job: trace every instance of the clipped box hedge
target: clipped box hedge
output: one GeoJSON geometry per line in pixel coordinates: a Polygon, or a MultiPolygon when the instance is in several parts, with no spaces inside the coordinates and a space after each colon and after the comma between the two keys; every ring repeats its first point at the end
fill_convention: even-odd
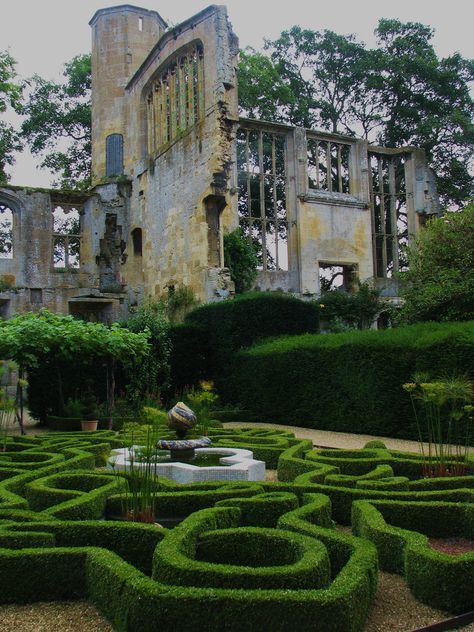
{"type": "Polygon", "coordinates": [[[468,374],[474,379],[474,320],[464,323],[428,323],[384,331],[360,331],[341,334],[313,335],[282,337],[238,352],[222,386],[221,393],[226,401],[239,404],[262,421],[278,422],[319,429],[418,439],[409,397],[402,388],[402,384],[408,382],[415,371],[427,371],[435,377],[448,374],[468,374]]]}
{"type": "Polygon", "coordinates": [[[159,529],[152,525],[103,519],[106,505],[112,514],[121,514],[123,493],[132,478],[93,470],[111,444],[120,444],[120,439],[111,432],[54,434],[12,439],[0,463],[0,603],[86,598],[94,603],[118,632],[154,632],[158,623],[160,630],[253,632],[319,629],[329,632],[362,632],[376,590],[378,555],[382,568],[403,573],[415,595],[424,602],[456,612],[472,607],[474,553],[455,557],[438,553],[427,546],[427,536],[474,536],[474,476],[420,479],[420,456],[388,450],[380,441],[361,450],[314,450],[310,441],[297,439],[291,434],[252,429],[232,433],[214,430],[220,440],[245,441],[267,451],[270,462],[278,456],[280,482],[215,482],[180,484],[159,477],[154,483],[158,514],[185,518],[175,530],[159,529]],[[336,530],[333,521],[349,522],[352,512],[356,537],[336,530]]]}
{"type": "Polygon", "coordinates": [[[474,609],[474,552],[454,556],[436,551],[429,546],[428,536],[435,537],[461,536],[469,538],[474,537],[474,504],[467,503],[463,505],[447,502],[405,502],[386,500],[384,501],[358,501],[354,503],[352,513],[352,523],[355,534],[373,542],[377,548],[380,564],[382,569],[404,575],[413,594],[421,601],[433,607],[455,613],[463,613],[474,609]]]}

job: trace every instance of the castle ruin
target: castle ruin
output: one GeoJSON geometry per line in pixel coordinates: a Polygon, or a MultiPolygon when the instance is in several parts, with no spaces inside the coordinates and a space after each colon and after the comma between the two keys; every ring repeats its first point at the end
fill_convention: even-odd
{"type": "Polygon", "coordinates": [[[92,188],[87,194],[6,186],[0,187],[0,316],[7,318],[19,312],[48,309],[106,323],[122,318],[146,297],[165,297],[178,286],[190,287],[202,302],[218,300],[233,295],[233,284],[224,265],[223,234],[239,226],[260,248],[260,268],[255,287],[264,290],[280,290],[307,297],[318,296],[322,277],[339,279],[342,289],[351,290],[358,280],[371,280],[389,296],[397,296],[395,273],[403,267],[399,250],[438,207],[435,182],[422,150],[411,147],[396,149],[374,146],[352,137],[239,117],[237,81],[238,43],[223,6],[211,6],[170,30],[157,12],[129,5],[99,9],[89,22],[92,30],[92,188]]]}

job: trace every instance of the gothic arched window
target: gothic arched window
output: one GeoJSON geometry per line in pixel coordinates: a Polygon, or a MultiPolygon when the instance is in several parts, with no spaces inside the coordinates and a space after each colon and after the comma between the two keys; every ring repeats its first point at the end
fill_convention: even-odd
{"type": "Polygon", "coordinates": [[[13,256],[13,210],[5,203],[0,201],[0,258],[5,259],[11,259],[13,256]]]}

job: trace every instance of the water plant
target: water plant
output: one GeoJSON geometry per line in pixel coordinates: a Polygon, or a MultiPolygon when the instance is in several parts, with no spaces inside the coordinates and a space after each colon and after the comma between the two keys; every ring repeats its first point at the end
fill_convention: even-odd
{"type": "MultiPolygon", "coordinates": [[[[0,451],[5,451],[6,447],[8,430],[14,420],[15,408],[13,398],[9,397],[6,386],[0,384],[0,451]]],[[[9,365],[3,362],[0,362],[0,380],[9,366],[9,365]]]]}
{"type": "Polygon", "coordinates": [[[139,438],[132,430],[129,435],[130,460],[126,469],[116,474],[123,475],[127,478],[129,487],[128,491],[122,495],[122,515],[125,520],[136,522],[155,523],[155,498],[154,493],[156,489],[156,433],[153,427],[147,426],[140,433],[139,438]],[[136,445],[138,438],[141,444],[140,450],[136,445]]]}
{"type": "Polygon", "coordinates": [[[466,473],[467,468],[465,463],[469,448],[474,408],[472,404],[474,397],[473,385],[466,376],[454,376],[432,380],[427,373],[415,373],[411,382],[403,384],[403,389],[409,393],[415,417],[420,445],[424,461],[424,475],[429,476],[458,476],[466,473]],[[427,438],[427,448],[423,440],[427,438]]]}

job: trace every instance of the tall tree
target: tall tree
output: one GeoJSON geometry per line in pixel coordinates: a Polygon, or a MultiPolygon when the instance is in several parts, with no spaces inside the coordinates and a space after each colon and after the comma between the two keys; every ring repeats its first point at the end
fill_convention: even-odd
{"type": "Polygon", "coordinates": [[[419,23],[402,23],[398,20],[381,19],[376,32],[382,57],[381,88],[378,98],[384,117],[383,124],[377,133],[377,141],[391,146],[414,145],[424,148],[428,158],[437,173],[439,193],[444,204],[460,207],[474,193],[472,171],[474,151],[474,103],[470,93],[470,86],[474,80],[474,60],[465,60],[458,53],[443,59],[438,58],[431,42],[435,31],[419,23]]]}
{"type": "Polygon", "coordinates": [[[49,169],[59,177],[54,186],[65,188],[87,189],[90,184],[91,170],[91,111],[90,100],[91,78],[91,64],[90,55],[80,55],[65,64],[64,74],[65,80],[62,84],[46,80],[36,74],[27,82],[31,90],[24,108],[25,119],[22,125],[22,134],[30,147],[32,153],[44,156],[41,166],[49,169]]]}
{"type": "Polygon", "coordinates": [[[21,143],[18,134],[12,125],[2,118],[5,113],[11,107],[15,112],[19,112],[21,107],[21,87],[16,81],[15,61],[8,51],[0,51],[0,184],[8,182],[9,176],[6,168],[14,163],[14,152],[21,150],[21,143]]]}
{"type": "Polygon", "coordinates": [[[264,88],[274,76],[280,93],[287,87],[286,101],[273,106],[274,117],[282,122],[352,135],[362,135],[372,141],[391,146],[416,145],[425,149],[429,160],[437,173],[439,192],[445,206],[460,207],[474,192],[471,174],[474,145],[474,128],[472,122],[474,106],[469,87],[474,78],[474,62],[463,58],[457,53],[445,59],[439,59],[432,45],[433,30],[419,23],[403,23],[398,20],[381,19],[376,30],[377,47],[369,49],[352,35],[342,36],[329,31],[317,32],[294,27],[274,41],[266,41],[267,61],[258,58],[249,50],[243,59],[243,72],[239,79],[240,104],[244,113],[259,117],[271,108],[272,93],[264,88]]]}

